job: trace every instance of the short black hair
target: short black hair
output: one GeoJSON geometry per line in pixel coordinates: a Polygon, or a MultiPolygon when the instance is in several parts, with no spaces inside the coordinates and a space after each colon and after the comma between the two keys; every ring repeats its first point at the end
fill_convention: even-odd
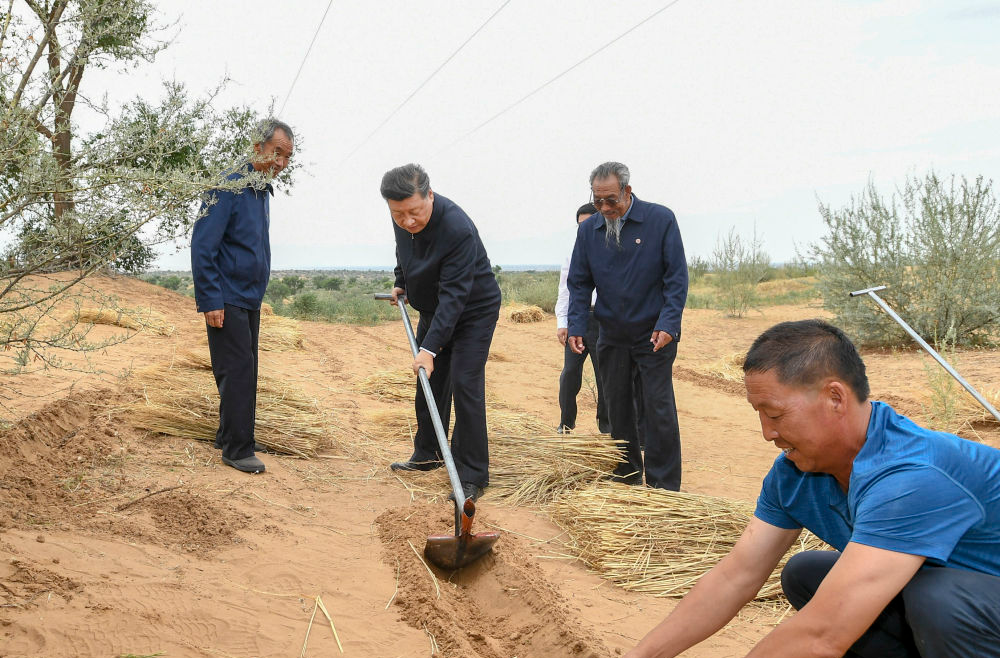
{"type": "Polygon", "coordinates": [[[865,366],[854,345],[842,330],[822,320],[812,319],[808,320],[783,322],[769,328],[756,339],[745,357],[743,368],[744,374],[774,371],[777,375],[778,381],[786,385],[808,387],[827,377],[833,376],[843,381],[853,390],[859,402],[867,401],[870,391],[865,366]]]}
{"type": "Polygon", "coordinates": [[[577,210],[576,215],[574,215],[574,221],[576,221],[580,215],[585,214],[589,216],[594,214],[598,212],[596,208],[593,203],[586,203],[577,210]]]}
{"type": "Polygon", "coordinates": [[[380,189],[382,197],[387,200],[402,201],[409,198],[418,192],[422,198],[426,198],[430,188],[429,175],[419,164],[410,163],[390,170],[385,173],[382,180],[380,189]]]}
{"type": "Polygon", "coordinates": [[[276,130],[280,130],[284,132],[290,141],[294,143],[295,139],[292,128],[286,123],[275,118],[271,117],[260,121],[254,129],[252,136],[252,140],[253,144],[266,144],[274,137],[276,130]]]}

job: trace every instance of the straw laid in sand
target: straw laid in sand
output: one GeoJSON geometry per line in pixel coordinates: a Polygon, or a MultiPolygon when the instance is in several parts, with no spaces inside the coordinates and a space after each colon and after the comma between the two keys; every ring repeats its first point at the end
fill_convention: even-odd
{"type": "Polygon", "coordinates": [[[262,308],[259,337],[259,349],[266,351],[291,351],[304,349],[303,334],[298,321],[273,314],[273,310],[270,314],[265,314],[262,308]]]}
{"type": "MultiPolygon", "coordinates": [[[[551,503],[548,509],[553,520],[568,532],[571,548],[596,572],[626,589],[663,597],[680,597],[687,593],[697,580],[731,550],[753,514],[753,504],[721,498],[602,482],[587,488],[566,492],[551,503]]],[[[780,594],[779,572],[783,562],[759,592],[758,601],[773,598],[780,594]]],[[[827,545],[805,531],[793,551],[821,549],[827,545]]]]}
{"type": "Polygon", "coordinates": [[[702,369],[700,369],[703,373],[722,380],[742,384],[744,379],[744,375],[742,367],[746,356],[744,352],[736,352],[712,362],[702,369]]]}
{"type": "MultiPolygon", "coordinates": [[[[544,504],[566,491],[595,482],[612,470],[619,459],[617,444],[606,435],[559,434],[533,416],[487,405],[490,460],[490,487],[486,490],[489,496],[503,499],[511,505],[525,504],[534,505],[544,504]]],[[[371,460],[387,464],[408,450],[416,427],[412,410],[406,409],[379,413],[373,417],[371,460]]],[[[432,495],[444,495],[450,492],[450,486],[443,468],[427,473],[407,473],[404,482],[413,489],[432,495]]]]}
{"type": "MultiPolygon", "coordinates": [[[[142,398],[128,409],[128,417],[133,426],[173,436],[214,442],[217,427],[219,398],[207,356],[191,353],[177,359],[173,363],[151,367],[136,373],[136,385],[142,398]]],[[[306,396],[293,385],[271,376],[262,367],[258,384],[255,439],[276,452],[307,457],[316,454],[317,448],[329,442],[329,423],[315,400],[306,396]]]]}
{"type": "Polygon", "coordinates": [[[362,379],[353,385],[353,391],[372,395],[381,400],[404,400],[413,401],[416,389],[416,379],[411,370],[380,371],[362,379]]]}
{"type": "Polygon", "coordinates": [[[149,308],[122,309],[100,308],[81,308],[66,319],[69,323],[101,324],[121,327],[138,331],[146,331],[159,335],[172,335],[176,328],[167,322],[163,315],[149,308]]]}
{"type": "Polygon", "coordinates": [[[508,308],[508,316],[511,321],[515,323],[530,323],[540,321],[545,318],[545,313],[540,307],[533,305],[511,304],[508,308]]]}

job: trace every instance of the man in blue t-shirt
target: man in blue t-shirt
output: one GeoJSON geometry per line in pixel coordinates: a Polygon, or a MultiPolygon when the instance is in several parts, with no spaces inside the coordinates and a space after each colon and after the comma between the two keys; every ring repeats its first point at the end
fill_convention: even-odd
{"type": "Polygon", "coordinates": [[[747,400],[759,414],[763,436],[782,450],[764,481],[754,517],[729,555],[705,575],[664,621],[651,631],[625,658],[674,656],[718,631],[753,597],[805,527],[837,550],[804,552],[791,558],[782,572],[782,587],[798,613],[779,625],[747,655],[767,658],[814,656],[955,658],[1000,656],[1000,450],[918,426],[883,403],[870,401],[864,362],[842,331],[819,320],[780,323],[756,339],[743,363],[747,400]]]}

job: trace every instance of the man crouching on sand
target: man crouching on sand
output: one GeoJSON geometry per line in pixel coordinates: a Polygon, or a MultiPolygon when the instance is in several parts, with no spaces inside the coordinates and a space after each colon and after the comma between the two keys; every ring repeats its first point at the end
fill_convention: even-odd
{"type": "Polygon", "coordinates": [[[1000,450],[918,426],[883,403],[870,401],[865,366],[853,345],[839,329],[819,320],[781,323],[767,330],[754,342],[743,364],[747,400],[759,415],[764,438],[782,450],[763,483],[753,518],[730,553],[703,577],[665,620],[652,630],[626,658],[674,657],[722,628],[754,596],[805,527],[837,550],[801,552],[789,560],[781,575],[784,593],[799,612],[776,627],[747,655],[757,657],[980,658],[1000,655],[1000,450]]]}

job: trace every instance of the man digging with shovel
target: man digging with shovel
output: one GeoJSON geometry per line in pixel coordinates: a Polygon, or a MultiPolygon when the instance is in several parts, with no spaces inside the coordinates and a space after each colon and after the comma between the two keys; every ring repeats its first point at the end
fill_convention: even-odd
{"type": "MultiPolygon", "coordinates": [[[[448,430],[453,397],[455,409],[455,425],[451,437],[451,451],[465,497],[475,501],[489,483],[485,393],[485,367],[500,308],[501,294],[484,247],[473,222],[458,205],[431,190],[427,172],[415,163],[389,170],[382,179],[381,193],[388,205],[394,225],[397,263],[391,303],[397,304],[401,295],[420,315],[415,338],[420,350],[412,363],[415,375],[422,367],[429,376],[430,385],[445,434],[448,430]]],[[[444,465],[424,392],[418,385],[414,402],[418,426],[414,439],[414,451],[408,460],[390,464],[393,471],[428,471],[444,465]]]]}

